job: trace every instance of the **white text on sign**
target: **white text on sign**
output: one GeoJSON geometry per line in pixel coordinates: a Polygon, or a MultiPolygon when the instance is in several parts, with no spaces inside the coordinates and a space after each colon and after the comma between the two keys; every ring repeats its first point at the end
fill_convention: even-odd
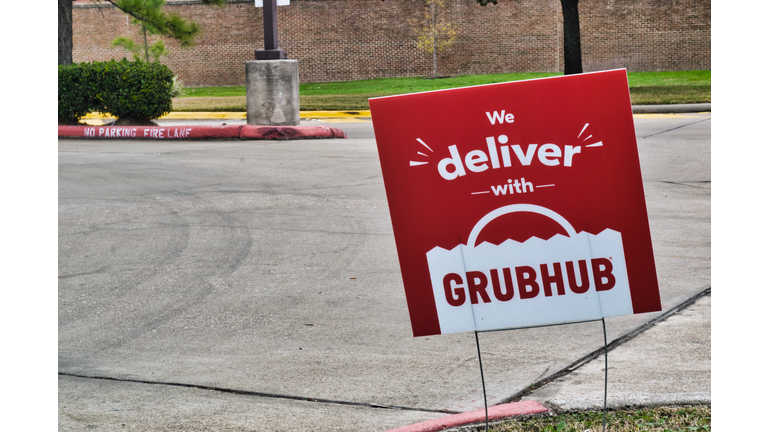
{"type": "Polygon", "coordinates": [[[487,116],[491,124],[494,125],[498,121],[499,124],[503,124],[505,122],[510,124],[514,122],[514,115],[510,113],[505,114],[505,110],[502,110],[500,114],[495,110],[492,114],[490,112],[486,112],[486,116],[487,116]]]}
{"type": "Polygon", "coordinates": [[[530,182],[526,182],[524,177],[520,179],[515,179],[514,182],[511,179],[507,180],[508,184],[506,184],[495,186],[491,186],[492,191],[496,196],[501,195],[511,195],[515,193],[521,194],[519,193],[534,192],[534,185],[530,182]]]}
{"type": "Polygon", "coordinates": [[[497,141],[503,145],[497,146],[495,137],[486,137],[488,151],[474,150],[467,152],[462,159],[456,145],[448,146],[450,157],[442,159],[438,164],[438,172],[445,180],[452,180],[466,175],[467,171],[479,173],[489,169],[488,161],[491,169],[507,168],[512,166],[512,154],[522,166],[530,166],[536,156],[538,162],[546,166],[558,166],[562,162],[564,167],[571,167],[575,155],[581,153],[581,146],[575,146],[566,145],[562,150],[558,145],[550,143],[541,145],[535,144],[528,144],[525,150],[519,145],[505,145],[509,138],[505,135],[500,135],[497,141]]]}

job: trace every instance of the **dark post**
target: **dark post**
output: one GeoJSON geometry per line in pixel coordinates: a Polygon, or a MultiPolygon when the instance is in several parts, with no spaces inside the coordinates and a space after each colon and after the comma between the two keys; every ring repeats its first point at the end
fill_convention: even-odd
{"type": "Polygon", "coordinates": [[[564,34],[564,75],[583,73],[581,56],[580,33],[580,28],[578,10],[578,0],[561,0],[563,12],[564,34]]]}
{"type": "Polygon", "coordinates": [[[565,75],[568,75],[582,72],[581,65],[581,32],[579,29],[579,0],[559,0],[563,7],[563,52],[565,59],[565,75]]]}
{"type": "Polygon", "coordinates": [[[263,0],[263,12],[264,34],[265,49],[255,50],[255,56],[256,60],[264,60],[287,59],[286,52],[278,47],[277,7],[277,0],[263,0]]]}

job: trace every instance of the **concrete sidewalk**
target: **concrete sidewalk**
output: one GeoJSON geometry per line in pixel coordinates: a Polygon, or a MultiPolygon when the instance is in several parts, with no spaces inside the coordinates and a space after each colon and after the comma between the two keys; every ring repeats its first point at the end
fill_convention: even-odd
{"type": "MultiPolygon", "coordinates": [[[[711,404],[711,294],[706,294],[692,304],[611,351],[608,356],[608,406],[612,408],[691,404],[711,404]]],[[[553,381],[525,396],[523,400],[535,400],[560,411],[581,410],[601,410],[604,402],[605,358],[601,355],[593,360],[572,369],[568,375],[553,381]]]]}
{"type": "MultiPolygon", "coordinates": [[[[384,431],[483,409],[483,398],[473,334],[412,338],[371,122],[339,123],[349,138],[302,141],[112,141],[75,139],[59,140],[59,430],[384,431]]],[[[661,313],[607,318],[608,341],[624,341],[609,353],[609,398],[611,405],[706,402],[710,401],[710,296],[701,296],[711,286],[710,271],[710,118],[708,114],[639,114],[634,117],[663,309],[677,311],[640,334],[635,332],[661,313]]],[[[507,402],[514,394],[559,410],[590,408],[602,405],[603,357],[579,362],[604,345],[601,323],[583,324],[480,334],[480,340],[490,406],[507,402]],[[547,382],[560,371],[569,372],[547,382]]]]}

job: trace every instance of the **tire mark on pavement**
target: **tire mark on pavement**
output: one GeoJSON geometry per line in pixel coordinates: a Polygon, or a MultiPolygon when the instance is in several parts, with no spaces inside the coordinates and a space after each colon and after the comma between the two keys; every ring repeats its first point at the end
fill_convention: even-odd
{"type": "MultiPolygon", "coordinates": [[[[204,266],[191,266],[190,270],[181,281],[173,283],[170,288],[188,287],[193,289],[167,290],[163,291],[171,296],[168,299],[142,314],[130,316],[128,321],[133,324],[131,330],[119,332],[119,339],[110,343],[99,344],[99,350],[114,349],[140,337],[176,317],[211,294],[217,286],[210,281],[228,277],[237,270],[249,254],[252,246],[252,239],[245,223],[236,219],[227,213],[219,211],[211,211],[206,209],[201,213],[214,216],[219,220],[204,224],[201,227],[220,229],[225,232],[218,235],[225,240],[219,249],[207,252],[209,256],[218,258],[213,272],[208,272],[204,266]]],[[[173,262],[183,259],[183,255],[178,255],[173,262]]],[[[186,222],[189,227],[188,218],[186,222]]]]}
{"type": "MultiPolygon", "coordinates": [[[[114,304],[132,293],[141,286],[159,274],[161,269],[178,259],[187,248],[189,243],[190,225],[175,211],[168,210],[165,214],[152,214],[151,218],[158,216],[170,219],[169,225],[171,230],[170,241],[164,244],[163,253],[158,259],[148,262],[138,262],[129,264],[130,268],[126,268],[126,263],[101,265],[97,270],[68,275],[62,275],[58,279],[70,279],[76,277],[97,274],[105,274],[115,278],[115,282],[107,284],[114,287],[108,289],[110,293],[110,302],[114,304]]],[[[149,225],[141,230],[150,232],[157,229],[161,229],[154,220],[139,220],[132,218],[104,224],[100,226],[136,223],[144,223],[149,225]]],[[[90,314],[59,325],[72,325],[96,314],[90,314]]],[[[60,295],[66,291],[80,289],[74,286],[60,285],[59,289],[60,295]]],[[[93,232],[102,231],[108,233],[112,231],[126,232],[120,228],[112,228],[106,231],[99,228],[93,232]]],[[[90,233],[76,233],[74,237],[81,237],[90,233]]],[[[62,332],[60,326],[60,337],[62,332]]]]}

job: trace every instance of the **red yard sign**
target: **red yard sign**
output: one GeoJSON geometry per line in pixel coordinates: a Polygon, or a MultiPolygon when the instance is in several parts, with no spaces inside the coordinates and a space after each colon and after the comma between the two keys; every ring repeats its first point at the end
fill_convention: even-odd
{"type": "Polygon", "coordinates": [[[370,107],[414,336],[477,330],[487,330],[589,320],[608,316],[659,311],[661,307],[625,69],[370,99],[370,107]]]}

